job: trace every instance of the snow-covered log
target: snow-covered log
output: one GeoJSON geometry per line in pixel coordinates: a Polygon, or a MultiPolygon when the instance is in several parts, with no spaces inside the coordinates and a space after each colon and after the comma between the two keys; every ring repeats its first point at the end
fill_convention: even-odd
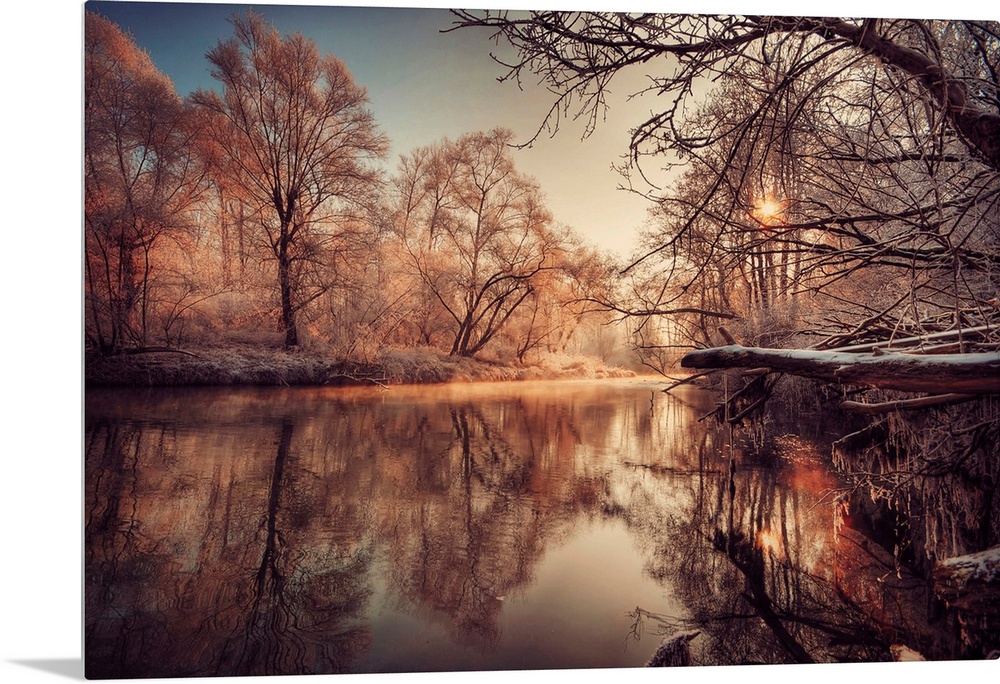
{"type": "Polygon", "coordinates": [[[952,558],[937,563],[933,569],[934,590],[938,597],[946,602],[956,612],[961,631],[964,651],[977,657],[994,658],[1000,657],[1000,545],[981,552],[952,558]]]}
{"type": "Polygon", "coordinates": [[[855,353],[746,347],[732,344],[725,346],[688,352],[681,360],[681,367],[703,369],[767,367],[772,370],[847,385],[858,385],[884,389],[918,392],[942,392],[973,394],[1000,394],[1000,352],[928,355],[897,353],[855,353]]]}
{"type": "Polygon", "coordinates": [[[995,616],[1000,612],[1000,545],[981,552],[947,559],[936,564],[933,571],[935,593],[951,606],[967,614],[987,614],[995,616]]]}

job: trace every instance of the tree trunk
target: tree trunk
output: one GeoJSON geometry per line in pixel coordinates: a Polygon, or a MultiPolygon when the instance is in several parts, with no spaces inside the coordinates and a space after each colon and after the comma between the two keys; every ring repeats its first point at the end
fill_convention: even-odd
{"type": "Polygon", "coordinates": [[[287,228],[283,227],[282,234],[279,244],[278,254],[279,288],[280,288],[282,325],[285,333],[285,347],[290,348],[298,345],[297,329],[295,318],[295,310],[292,303],[291,262],[288,247],[287,228]]]}
{"type": "Polygon", "coordinates": [[[939,561],[932,570],[936,595],[953,606],[968,611],[985,611],[1000,600],[1000,547],[994,547],[981,552],[939,561]]]}
{"type": "Polygon", "coordinates": [[[450,355],[468,356],[472,355],[469,350],[469,346],[474,325],[473,315],[473,311],[469,309],[459,327],[450,355]]]}
{"type": "Polygon", "coordinates": [[[847,385],[859,385],[885,389],[918,392],[940,392],[976,394],[1000,394],[1000,352],[940,355],[915,355],[898,353],[862,354],[744,347],[739,344],[690,352],[681,359],[681,366],[687,368],[751,368],[766,367],[772,370],[847,385]]]}

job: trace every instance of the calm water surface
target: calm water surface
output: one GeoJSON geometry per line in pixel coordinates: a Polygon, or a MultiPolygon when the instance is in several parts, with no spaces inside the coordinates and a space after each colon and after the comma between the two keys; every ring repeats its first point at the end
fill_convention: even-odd
{"type": "Polygon", "coordinates": [[[880,659],[885,649],[862,607],[878,599],[885,614],[885,583],[864,577],[865,562],[880,576],[877,560],[859,560],[835,532],[832,498],[839,483],[828,469],[823,435],[812,425],[774,426],[765,451],[730,444],[730,435],[699,419],[711,406],[711,398],[694,390],[666,395],[657,381],[635,380],[375,389],[237,389],[90,391],[86,395],[85,456],[86,609],[85,662],[90,678],[608,667],[642,666],[672,630],[700,629],[690,648],[695,664],[880,659]]]}

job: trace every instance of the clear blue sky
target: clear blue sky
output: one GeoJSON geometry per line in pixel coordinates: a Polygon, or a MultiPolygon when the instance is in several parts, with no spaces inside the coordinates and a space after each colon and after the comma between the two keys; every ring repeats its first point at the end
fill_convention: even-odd
{"type": "MultiPolygon", "coordinates": [[[[532,83],[514,84],[496,82],[505,71],[489,57],[496,49],[487,31],[467,30],[442,34],[455,18],[446,10],[368,7],[121,2],[98,1],[85,3],[87,9],[103,15],[131,34],[139,46],[147,50],[157,67],[171,78],[181,96],[200,88],[216,88],[204,53],[233,33],[227,18],[252,6],[282,33],[300,32],[315,41],[322,52],[334,54],[345,62],[357,82],[368,89],[374,116],[393,144],[389,163],[392,169],[399,155],[446,137],[454,138],[466,132],[502,126],[512,129],[520,142],[529,139],[541,124],[554,96],[532,83]]],[[[553,138],[543,137],[531,148],[514,153],[520,170],[538,179],[557,222],[569,225],[591,244],[626,255],[645,216],[646,202],[616,188],[621,178],[610,168],[628,148],[627,124],[611,119],[592,137],[582,141],[582,126],[570,123],[553,138]]],[[[638,111],[621,103],[611,114],[638,111]]]]}

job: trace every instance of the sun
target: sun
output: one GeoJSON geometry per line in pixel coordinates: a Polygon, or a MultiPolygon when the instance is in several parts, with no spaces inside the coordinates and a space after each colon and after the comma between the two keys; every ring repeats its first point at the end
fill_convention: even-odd
{"type": "Polygon", "coordinates": [[[774,223],[781,217],[783,210],[782,202],[771,198],[765,198],[757,201],[754,212],[755,217],[763,224],[768,225],[774,223]]]}
{"type": "Polygon", "coordinates": [[[784,559],[784,552],[782,538],[777,534],[768,529],[762,529],[757,536],[757,545],[762,549],[769,552],[778,559],[784,559]]]}

